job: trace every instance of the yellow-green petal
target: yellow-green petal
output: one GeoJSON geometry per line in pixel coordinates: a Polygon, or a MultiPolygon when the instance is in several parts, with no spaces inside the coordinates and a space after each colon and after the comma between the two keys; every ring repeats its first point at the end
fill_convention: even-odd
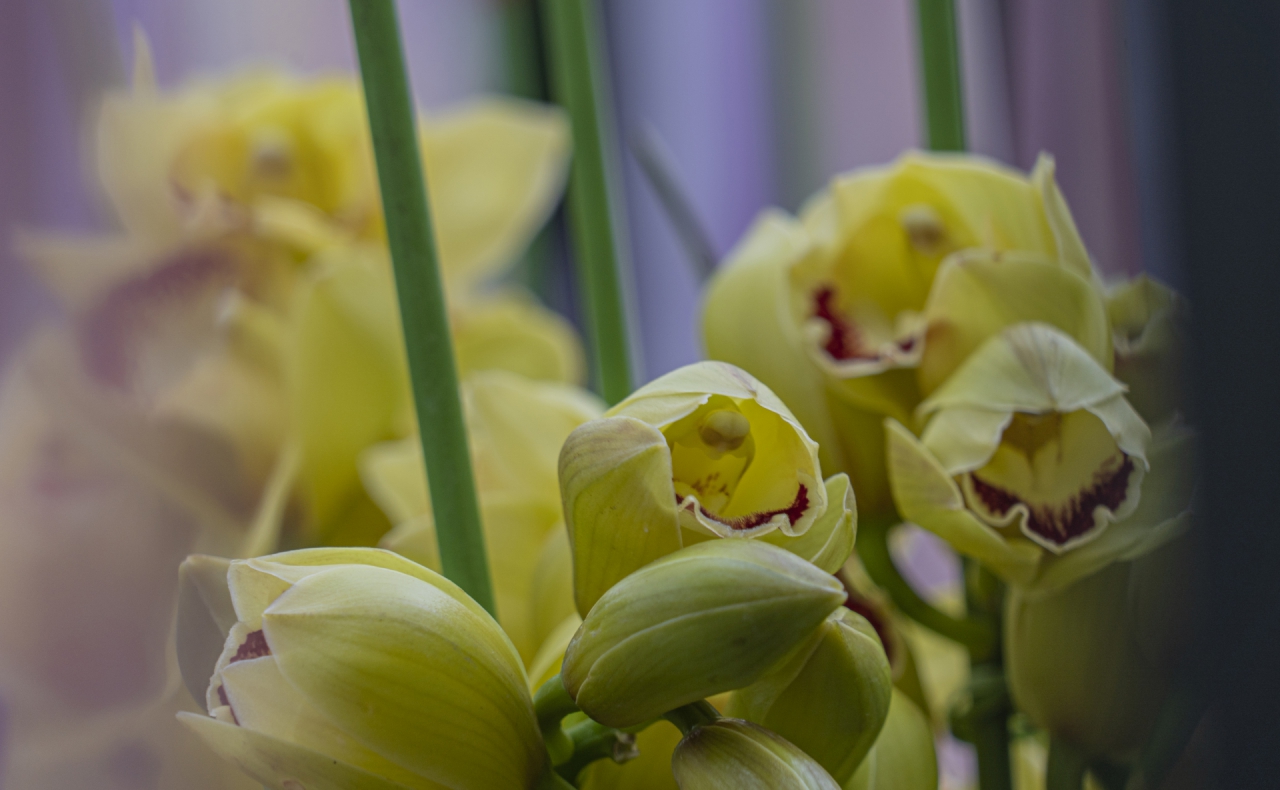
{"type": "Polygon", "coordinates": [[[607,590],[640,567],[680,549],[683,544],[678,523],[669,449],[661,432],[650,424],[630,417],[608,417],[583,424],[568,436],[560,455],[560,482],[565,520],[573,553],[574,591],[578,612],[584,616],[607,590]]]}
{"type": "Polygon", "coordinates": [[[832,575],[841,568],[852,554],[856,539],[858,518],[856,500],[848,476],[842,473],[828,478],[826,484],[828,508],[803,535],[793,537],[777,531],[763,535],[759,539],[790,551],[832,575]]]}

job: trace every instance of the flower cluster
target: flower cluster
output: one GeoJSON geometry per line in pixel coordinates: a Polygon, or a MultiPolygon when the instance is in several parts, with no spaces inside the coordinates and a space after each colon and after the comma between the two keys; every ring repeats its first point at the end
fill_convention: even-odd
{"type": "MultiPolygon", "coordinates": [[[[707,286],[704,361],[664,374],[609,408],[581,387],[584,353],[570,324],[503,280],[557,204],[569,162],[569,126],[557,109],[489,98],[419,124],[495,603],[489,612],[443,575],[436,523],[416,424],[362,96],[352,79],[297,80],[266,72],[161,92],[142,47],[131,92],[107,98],[97,129],[97,174],[122,230],[91,240],[28,233],[22,247],[70,316],[29,343],[0,396],[0,425],[15,434],[3,447],[0,530],[82,523],[143,551],[103,572],[94,540],[70,555],[136,600],[158,602],[119,663],[144,679],[126,688],[108,667],[84,684],[103,721],[84,775],[115,754],[113,737],[133,737],[176,710],[187,731],[258,784],[283,790],[330,788],[496,790],[936,789],[935,729],[945,717],[916,667],[932,658],[854,555],[859,526],[914,522],[998,577],[993,598],[1003,597],[1003,649],[985,654],[1031,722],[1094,759],[1124,762],[1146,741],[1189,632],[1170,618],[1186,585],[1192,435],[1181,419],[1180,354],[1186,305],[1167,287],[1145,278],[1107,286],[1094,269],[1045,156],[1028,177],[974,157],[909,154],[891,166],[840,176],[795,218],[766,211],[707,286]],[[184,556],[176,584],[118,576],[174,566],[184,556]],[[176,605],[176,674],[167,667],[168,615],[176,605]]],[[[0,654],[60,705],[31,704],[50,718],[75,692],[46,660],[66,642],[52,631],[0,654]]],[[[180,773],[186,744],[156,749],[165,787],[239,787],[216,771],[180,773]]],[[[0,572],[50,551],[27,534],[0,572]]],[[[89,637],[88,659],[112,653],[89,637]]]]}
{"type": "Polygon", "coordinates": [[[777,391],[821,445],[824,465],[849,473],[864,518],[914,522],[1009,583],[1004,638],[1013,697],[1034,721],[1093,755],[1124,758],[1143,743],[1167,686],[1178,637],[1148,623],[1168,616],[1172,590],[1187,581],[1184,540],[1192,497],[1192,435],[1182,419],[1179,375],[1186,306],[1172,290],[1146,277],[1107,285],[1094,269],[1054,178],[1054,162],[1044,155],[1029,177],[973,156],[908,154],[892,165],[838,177],[794,218],[775,212],[763,214],[707,289],[704,329],[709,355],[746,368],[777,391]]]}

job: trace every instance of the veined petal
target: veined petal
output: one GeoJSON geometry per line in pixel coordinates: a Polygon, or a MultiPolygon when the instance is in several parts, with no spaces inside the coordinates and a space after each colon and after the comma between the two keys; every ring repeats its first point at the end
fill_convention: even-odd
{"type": "Polygon", "coordinates": [[[1055,163],[1052,156],[1042,153],[1038,159],[1031,178],[1042,208],[1050,226],[1056,251],[1055,258],[1086,280],[1096,281],[1097,276],[1069,208],[1056,182],[1055,175],[1055,163]]]}
{"type": "Polygon", "coordinates": [[[1056,327],[1074,340],[1107,371],[1111,370],[1113,354],[1107,312],[1100,294],[1090,281],[1038,254],[971,249],[952,256],[940,268],[923,317],[928,327],[919,373],[921,390],[932,393],[986,340],[1010,325],[1036,320],[1056,327]]]}
{"type": "Polygon", "coordinates": [[[194,700],[202,702],[229,632],[237,620],[227,581],[229,560],[195,554],[186,559],[179,568],[179,583],[175,635],[177,659],[184,684],[194,700]]]}
{"type": "Polygon", "coordinates": [[[491,278],[511,264],[550,215],[562,191],[567,174],[570,149],[569,125],[563,113],[556,108],[510,98],[486,97],[429,120],[422,126],[422,152],[444,274],[452,284],[463,286],[491,278]]]}
{"type": "Polygon", "coordinates": [[[801,557],[825,571],[833,574],[843,566],[853,552],[857,533],[857,506],[853,490],[847,475],[842,473],[828,478],[825,484],[828,504],[827,509],[802,536],[789,536],[779,530],[762,536],[760,540],[776,545],[801,557]]]}
{"type": "Polygon", "coordinates": [[[350,262],[323,273],[300,297],[288,357],[287,376],[294,430],[301,452],[300,476],[303,495],[314,523],[322,531],[330,528],[354,497],[364,497],[357,466],[361,451],[378,442],[397,437],[404,414],[408,412],[410,393],[392,286],[386,274],[363,262],[350,262]]]}
{"type": "MultiPolygon", "coordinates": [[[[273,790],[295,790],[300,787],[310,790],[411,790],[407,786],[341,762],[328,755],[276,738],[203,716],[189,713],[178,713],[178,719],[196,734],[221,757],[273,790]]],[[[415,787],[445,789],[442,785],[419,784],[415,787]]]]}
{"type": "Polygon", "coordinates": [[[1017,324],[988,340],[921,408],[921,413],[933,415],[921,441],[949,474],[958,475],[969,509],[995,528],[1015,524],[1025,536],[1056,554],[1097,537],[1108,524],[1126,517],[1137,505],[1142,479],[1148,467],[1145,455],[1150,430],[1123,397],[1123,386],[1064,334],[1044,324],[1017,324]]]}
{"type": "Polygon", "coordinates": [[[789,535],[802,534],[827,505],[816,444],[777,396],[745,371],[724,363],[704,362],[683,367],[644,386],[609,411],[607,415],[633,417],[659,429],[669,447],[673,479],[683,527],[722,537],[756,535],[779,529],[789,535]]]}
{"type": "Polygon", "coordinates": [[[268,608],[263,617],[264,636],[284,677],[346,735],[374,752],[432,780],[458,788],[531,787],[545,760],[522,665],[509,653],[509,642],[491,618],[480,616],[432,584],[380,567],[342,565],[302,578],[268,608]]]}
{"type": "Polygon", "coordinates": [[[1028,586],[1028,596],[1031,590],[1048,592],[1064,588],[1114,562],[1132,561],[1151,552],[1183,534],[1190,526],[1191,507],[1195,492],[1194,435],[1187,429],[1170,427],[1156,433],[1149,450],[1150,470],[1143,480],[1142,497],[1136,508],[1127,518],[1114,524],[1095,540],[1064,554],[1045,557],[1033,583],[1028,586]]]}
{"type": "Polygon", "coordinates": [[[583,424],[568,436],[560,455],[560,480],[565,519],[573,553],[575,599],[580,613],[585,615],[604,592],[632,572],[658,558],[678,550],[682,545],[677,513],[670,452],[661,431],[647,423],[630,417],[608,417],[583,424]]]}
{"type": "Polygon", "coordinates": [[[1015,583],[1029,580],[1034,572],[1040,552],[1034,544],[1022,539],[1005,540],[997,530],[979,520],[966,506],[964,497],[959,487],[939,462],[917,438],[895,421],[886,420],[885,426],[888,439],[888,460],[894,499],[903,518],[935,533],[961,553],[978,559],[1006,579],[1015,583]]]}

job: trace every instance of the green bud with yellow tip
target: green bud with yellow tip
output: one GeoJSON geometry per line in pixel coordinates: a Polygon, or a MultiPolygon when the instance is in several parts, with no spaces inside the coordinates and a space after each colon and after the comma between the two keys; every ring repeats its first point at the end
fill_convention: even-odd
{"type": "MultiPolygon", "coordinates": [[[[549,770],[520,659],[509,639],[485,611],[448,580],[391,552],[375,549],[311,549],[228,563],[225,589],[235,616],[207,684],[206,705],[210,715],[180,714],[180,719],[215,751],[270,788],[474,788],[536,788],[549,770]]],[[[226,598],[209,588],[211,562],[188,564],[187,614],[179,622],[179,654],[192,653],[208,642],[208,629],[226,598]],[[201,592],[211,604],[209,617],[196,616],[201,592]]],[[[188,659],[181,665],[185,673],[203,664],[188,659]]]]}
{"type": "Polygon", "coordinates": [[[680,706],[753,683],[802,643],[843,603],[846,594],[837,579],[785,550],[754,540],[709,541],[681,550],[648,565],[615,585],[594,605],[567,649],[560,675],[568,692],[588,716],[606,726],[626,728],[644,724],[680,706]]]}
{"type": "Polygon", "coordinates": [[[722,719],[692,728],[675,749],[672,761],[672,771],[681,790],[838,790],[839,786],[815,760],[793,744],[776,734],[753,723],[737,719],[722,719]]]}
{"type": "Polygon", "coordinates": [[[866,619],[842,606],[825,621],[814,637],[774,671],[733,695],[727,714],[756,722],[783,736],[814,758],[838,782],[845,782],[853,775],[874,743],[888,715],[893,685],[889,661],[873,627],[866,619]]]}

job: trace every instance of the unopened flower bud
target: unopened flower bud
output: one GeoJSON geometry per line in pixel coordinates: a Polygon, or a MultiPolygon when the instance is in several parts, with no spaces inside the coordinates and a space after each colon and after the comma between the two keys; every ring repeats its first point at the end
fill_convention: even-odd
{"type": "Polygon", "coordinates": [[[759,723],[789,740],[815,759],[838,782],[843,783],[853,775],[873,745],[887,717],[893,687],[889,662],[873,627],[865,618],[843,607],[831,615],[808,644],[794,653],[786,662],[754,684],[733,694],[727,714],[759,723]]]}
{"type": "MultiPolygon", "coordinates": [[[[519,655],[492,618],[456,586],[435,573],[391,553],[375,549],[315,549],[231,562],[226,576],[235,619],[208,684],[207,705],[211,717],[180,713],[180,718],[214,750],[269,787],[376,787],[533,788],[546,771],[546,759],[519,655]]],[[[179,645],[192,638],[180,631],[179,645]]]]}
{"type": "Polygon", "coordinates": [[[751,684],[811,635],[846,598],[842,587],[836,579],[785,550],[755,541],[725,540],[705,542],[679,551],[650,564],[616,584],[594,605],[566,652],[561,675],[566,688],[586,714],[604,725],[621,728],[638,726],[682,705],[751,684]]]}
{"type": "Polygon", "coordinates": [[[838,790],[839,786],[818,763],[793,744],[763,727],[739,719],[722,719],[693,728],[677,746],[672,759],[672,771],[681,790],[838,790]]]}

